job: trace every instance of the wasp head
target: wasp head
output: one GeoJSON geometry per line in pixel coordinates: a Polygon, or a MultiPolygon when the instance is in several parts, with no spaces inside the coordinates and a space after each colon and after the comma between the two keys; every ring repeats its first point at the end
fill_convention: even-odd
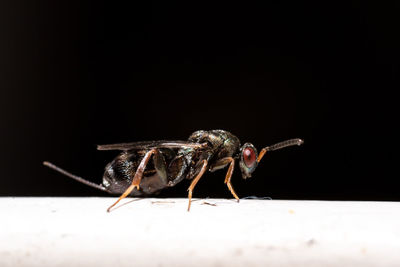
{"type": "Polygon", "coordinates": [[[239,166],[241,170],[243,179],[245,179],[250,178],[252,173],[253,173],[256,168],[258,164],[257,160],[258,154],[256,148],[250,143],[246,143],[241,147],[239,157],[239,166]]]}

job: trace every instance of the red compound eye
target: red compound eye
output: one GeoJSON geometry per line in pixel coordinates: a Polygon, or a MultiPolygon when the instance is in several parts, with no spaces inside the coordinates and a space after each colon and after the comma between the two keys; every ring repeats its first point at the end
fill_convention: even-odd
{"type": "Polygon", "coordinates": [[[253,166],[256,160],[256,156],[255,152],[252,148],[248,147],[244,149],[243,154],[243,159],[246,166],[250,168],[251,167],[253,166]]]}

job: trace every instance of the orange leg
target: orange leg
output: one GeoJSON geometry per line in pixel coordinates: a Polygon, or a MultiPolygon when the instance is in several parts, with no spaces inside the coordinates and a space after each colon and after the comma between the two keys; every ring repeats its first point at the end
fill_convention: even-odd
{"type": "Polygon", "coordinates": [[[119,198],[118,200],[107,209],[107,212],[111,212],[109,211],[120,201],[129,195],[135,187],[138,189],[145,169],[148,162],[153,154],[157,152],[156,148],[146,152],[146,153],[139,165],[132,180],[132,183],[126,190],[119,198]]]}
{"type": "Polygon", "coordinates": [[[188,211],[190,211],[192,195],[193,190],[197,183],[205,172],[207,168],[208,163],[207,160],[203,160],[203,164],[200,171],[197,175],[193,180],[188,189],[189,193],[188,194],[189,203],[188,204],[188,211]]]}
{"type": "Polygon", "coordinates": [[[231,182],[231,178],[233,173],[235,162],[235,161],[232,157],[228,157],[223,160],[231,161],[226,175],[225,181],[224,181],[227,185],[230,191],[237,201],[239,202],[239,198],[235,192],[232,186],[231,182]]]}
{"type": "Polygon", "coordinates": [[[231,179],[233,172],[235,163],[235,159],[231,157],[226,157],[221,159],[216,162],[211,166],[210,171],[214,171],[218,169],[223,168],[227,165],[230,164],[227,172],[226,175],[224,183],[227,184],[228,188],[237,201],[239,202],[239,198],[235,192],[233,188],[231,183],[231,179]]]}

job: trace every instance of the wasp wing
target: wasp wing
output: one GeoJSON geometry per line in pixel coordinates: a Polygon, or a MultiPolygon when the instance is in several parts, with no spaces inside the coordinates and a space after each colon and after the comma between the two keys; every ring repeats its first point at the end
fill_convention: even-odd
{"type": "Polygon", "coordinates": [[[206,143],[196,143],[185,141],[145,141],[141,142],[123,143],[114,144],[98,145],[97,148],[99,150],[124,150],[122,151],[131,150],[146,150],[156,148],[200,148],[204,147],[208,144],[206,143]]]}

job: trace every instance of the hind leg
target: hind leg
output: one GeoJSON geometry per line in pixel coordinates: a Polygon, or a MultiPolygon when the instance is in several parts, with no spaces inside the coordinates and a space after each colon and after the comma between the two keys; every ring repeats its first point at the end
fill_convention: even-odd
{"type": "Polygon", "coordinates": [[[138,189],[140,188],[139,186],[145,169],[150,159],[153,154],[158,153],[158,149],[151,149],[150,151],[146,152],[146,153],[139,165],[132,180],[131,184],[119,198],[118,200],[107,209],[107,212],[111,212],[109,211],[120,201],[126,197],[131,193],[134,188],[138,189]]]}

